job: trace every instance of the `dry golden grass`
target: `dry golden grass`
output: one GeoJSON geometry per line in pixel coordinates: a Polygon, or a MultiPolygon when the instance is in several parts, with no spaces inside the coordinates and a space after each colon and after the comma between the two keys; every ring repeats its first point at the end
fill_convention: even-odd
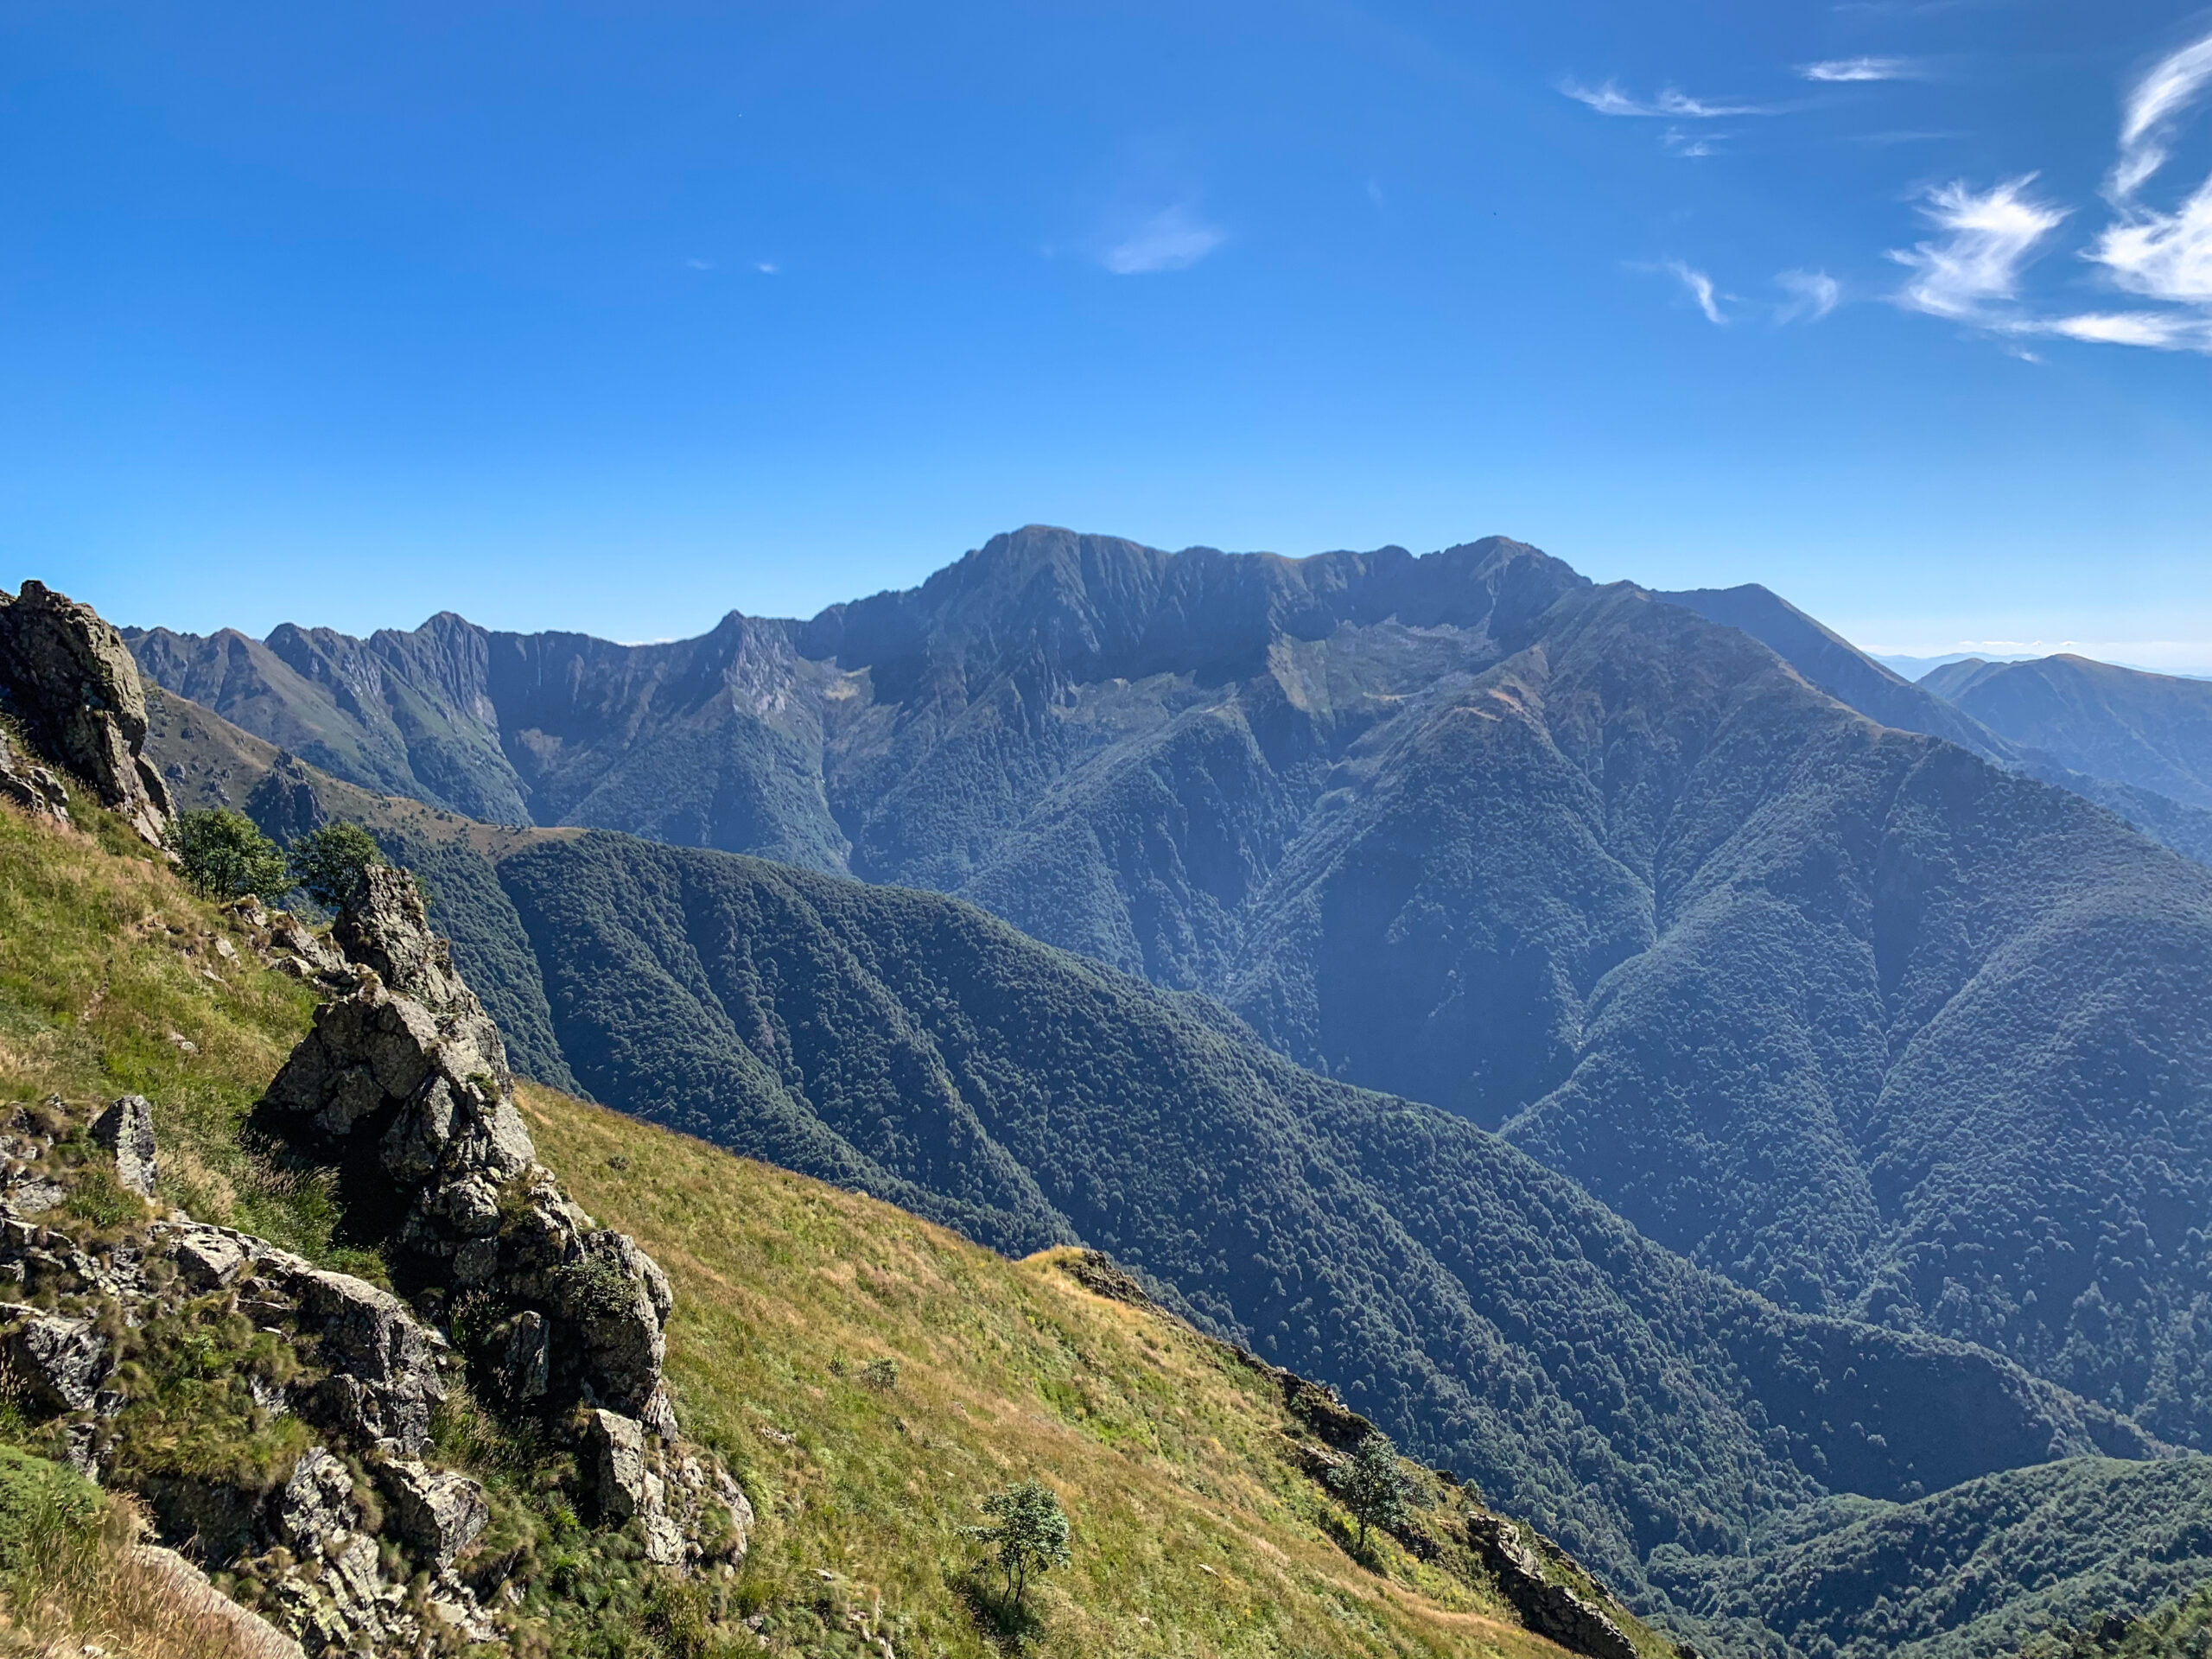
{"type": "Polygon", "coordinates": [[[632,1231],[665,1265],[677,1290],[669,1362],[690,1426],[741,1471],[762,1516],[751,1563],[755,1593],[783,1602],[830,1583],[851,1604],[880,1606],[899,1654],[984,1655],[992,1649],[972,1607],[973,1548],[958,1535],[984,1494],[1011,1480],[1036,1477],[1059,1492],[1074,1523],[1074,1558],[1032,1592],[1039,1618],[1023,1650],[1058,1655],[1559,1655],[1491,1597],[1382,1542],[1376,1572],[1351,1557],[1338,1512],[1288,1459],[1294,1426],[1274,1387],[1227,1351],[1170,1318],[1093,1295],[1058,1268],[1054,1252],[1013,1263],[893,1207],[728,1154],[543,1090],[525,1088],[524,1103],[543,1155],[602,1223],[632,1231]],[[868,1387],[860,1368],[881,1357],[898,1362],[895,1388],[868,1387]]]}
{"type": "Polygon", "coordinates": [[[111,1503],[103,1524],[83,1531],[58,1525],[39,1526],[23,1546],[9,1577],[25,1591],[11,1597],[0,1614],[0,1653],[41,1656],[42,1659],[84,1659],[95,1648],[111,1659],[261,1659],[230,1621],[212,1612],[168,1573],[132,1551],[139,1523],[135,1510],[120,1499],[111,1503]]]}

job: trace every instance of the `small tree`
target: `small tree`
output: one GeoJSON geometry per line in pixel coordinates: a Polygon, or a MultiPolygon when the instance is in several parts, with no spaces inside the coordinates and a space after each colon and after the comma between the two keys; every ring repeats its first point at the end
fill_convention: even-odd
{"type": "Polygon", "coordinates": [[[1359,1524],[1357,1548],[1364,1551],[1370,1526],[1388,1528],[1401,1524],[1408,1518],[1414,1490],[1411,1480],[1402,1467],[1395,1446],[1387,1436],[1376,1432],[1359,1443],[1349,1458],[1329,1471],[1329,1484],[1359,1524]]]}
{"type": "Polygon", "coordinates": [[[1070,1522],[1055,1493],[1033,1480],[1013,1484],[982,1500],[982,1510],[998,1518],[998,1525],[961,1529],[964,1536],[995,1548],[1000,1567],[1007,1575],[1008,1598],[1016,1610],[1020,1607],[1029,1576],[1069,1561],[1070,1522]]]}
{"type": "Polygon", "coordinates": [[[385,862],[375,841],[359,825],[339,819],[294,839],[289,855],[291,877],[311,898],[329,909],[340,909],[360,892],[365,869],[385,862]]]}
{"type": "Polygon", "coordinates": [[[186,810],[175,821],[171,842],[187,882],[205,898],[232,901],[252,894],[274,902],[294,885],[283,852],[244,815],[228,809],[186,810]]]}

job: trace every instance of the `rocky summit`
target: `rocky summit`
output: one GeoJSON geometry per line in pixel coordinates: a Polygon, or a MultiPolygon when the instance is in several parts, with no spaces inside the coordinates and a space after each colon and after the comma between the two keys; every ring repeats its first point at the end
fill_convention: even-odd
{"type": "MultiPolygon", "coordinates": [[[[34,751],[86,780],[102,805],[121,815],[147,843],[160,846],[173,814],[167,786],[143,752],[148,729],[147,709],[137,667],[119,633],[89,607],[53,592],[36,581],[26,581],[12,600],[0,594],[0,709],[18,723],[34,751]]],[[[50,768],[17,764],[0,734],[0,791],[25,806],[67,819],[66,800],[50,768]]]]}

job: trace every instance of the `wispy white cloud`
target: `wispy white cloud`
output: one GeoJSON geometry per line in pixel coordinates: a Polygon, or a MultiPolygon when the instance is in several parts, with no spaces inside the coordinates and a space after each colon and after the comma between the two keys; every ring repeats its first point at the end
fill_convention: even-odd
{"type": "Polygon", "coordinates": [[[1777,322],[1817,321],[1834,310],[1842,296],[1839,281],[1821,270],[1789,270],[1778,273],[1775,281],[1792,297],[1775,311],[1777,322]]]}
{"type": "Polygon", "coordinates": [[[1825,60],[1800,66],[1798,72],[1805,79],[1826,83],[1878,82],[1916,78],[1921,71],[1911,60],[1895,57],[1863,56],[1853,58],[1825,60]]]}
{"type": "Polygon", "coordinates": [[[779,274],[780,267],[773,262],[760,261],[755,263],[753,268],[757,273],[768,276],[779,274]]]}
{"type": "Polygon", "coordinates": [[[2123,345],[2170,351],[2212,351],[2212,324],[2174,312],[2090,313],[2060,318],[2040,326],[2044,331],[2086,342],[2123,345]]]}
{"type": "Polygon", "coordinates": [[[1777,112],[1772,109],[1751,105],[1713,101],[1688,95],[1673,87],[1664,89],[1650,100],[1639,99],[1623,92],[1616,81],[1609,79],[1599,86],[1591,87],[1572,79],[1561,82],[1560,92],[1605,116],[1707,119],[1767,115],[1777,112]]]}
{"type": "Polygon", "coordinates": [[[1977,194],[1961,181],[1933,190],[1924,198],[1923,214],[1942,235],[1908,250],[1891,250],[1889,257],[1915,272],[1897,297],[1904,304],[1934,315],[1988,324],[2005,321],[1993,310],[2017,298],[2019,271],[2041,242],[2065,219],[2064,209],[2032,200],[2025,194],[2036,175],[2031,173],[1977,194]]]}
{"type": "Polygon", "coordinates": [[[2089,258],[2105,266],[2120,289],[2148,298],[2201,308],[2212,308],[2212,177],[2172,213],[2142,213],[2107,228],[2087,254],[2089,258]]]}
{"type": "Polygon", "coordinates": [[[1720,153],[1724,141],[1732,135],[1726,133],[1705,132],[1687,132],[1676,128],[1669,128],[1662,135],[1662,142],[1671,152],[1681,157],[1693,159],[1707,157],[1720,153]]]}
{"type": "Polygon", "coordinates": [[[1714,284],[1707,274],[1679,260],[1669,260],[1662,268],[1681,283],[1708,321],[1716,325],[1725,325],[1728,319],[1719,308],[1719,297],[1714,284]]]}
{"type": "Polygon", "coordinates": [[[1205,258],[1226,241],[1226,232],[1204,220],[1191,205],[1179,204],[1163,208],[1142,220],[1133,231],[1110,241],[1100,257],[1107,270],[1122,275],[1147,274],[1185,269],[1205,258]]]}
{"type": "Polygon", "coordinates": [[[2190,309],[2179,314],[2126,313],[2079,321],[2120,332],[2075,335],[2167,349],[2212,350],[2212,176],[2171,211],[2159,211],[2143,203],[2139,194],[2169,158],[2180,118],[2212,90],[2212,35],[2208,35],[2155,64],[2129,93],[2120,136],[2120,152],[2106,189],[2118,216],[2086,252],[2123,292],[2190,309]]]}
{"type": "Polygon", "coordinates": [[[2127,100],[2120,135],[2120,152],[2111,179],[2111,192],[2120,199],[2131,198],[2168,159],[2176,118],[2212,82],[2212,35],[2209,35],[2160,60],[2133,88],[2127,100]]]}
{"type": "Polygon", "coordinates": [[[714,262],[698,257],[687,257],[683,263],[687,269],[698,271],[707,271],[715,269],[714,262]]]}

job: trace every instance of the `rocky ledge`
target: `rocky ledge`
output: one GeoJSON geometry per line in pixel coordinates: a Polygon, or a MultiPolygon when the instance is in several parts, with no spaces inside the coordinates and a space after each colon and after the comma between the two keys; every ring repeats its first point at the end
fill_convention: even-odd
{"type": "Polygon", "coordinates": [[[395,1289],[329,1269],[249,1234],[149,1210],[100,1226],[73,1220],[86,1158],[111,1159],[115,1187],[141,1201],[156,1192],[160,1157],[149,1103],[126,1096],[85,1118],[55,1099],[0,1124],[0,1357],[24,1408],[47,1420],[54,1452],[94,1480],[137,1493],[150,1511],[159,1538],[233,1586],[308,1654],[428,1654],[451,1643],[503,1640],[512,1561],[479,1545],[493,1510],[477,1479],[437,1463],[433,1421],[459,1387],[537,1445],[569,1452],[585,1519],[628,1535],[646,1563],[683,1575],[741,1558],[753,1519],[747,1497],[715,1457],[686,1440],[661,1372],[671,1291],[658,1265],[626,1235],[596,1225],[535,1156],[496,1027],[457,974],[406,873],[378,868],[324,941],[248,902],[236,918],[267,963],[332,991],[255,1116],[270,1156],[334,1174],[350,1236],[378,1243],[395,1289]],[[178,1452],[175,1398],[186,1398],[240,1451],[219,1470],[178,1452]]]}

